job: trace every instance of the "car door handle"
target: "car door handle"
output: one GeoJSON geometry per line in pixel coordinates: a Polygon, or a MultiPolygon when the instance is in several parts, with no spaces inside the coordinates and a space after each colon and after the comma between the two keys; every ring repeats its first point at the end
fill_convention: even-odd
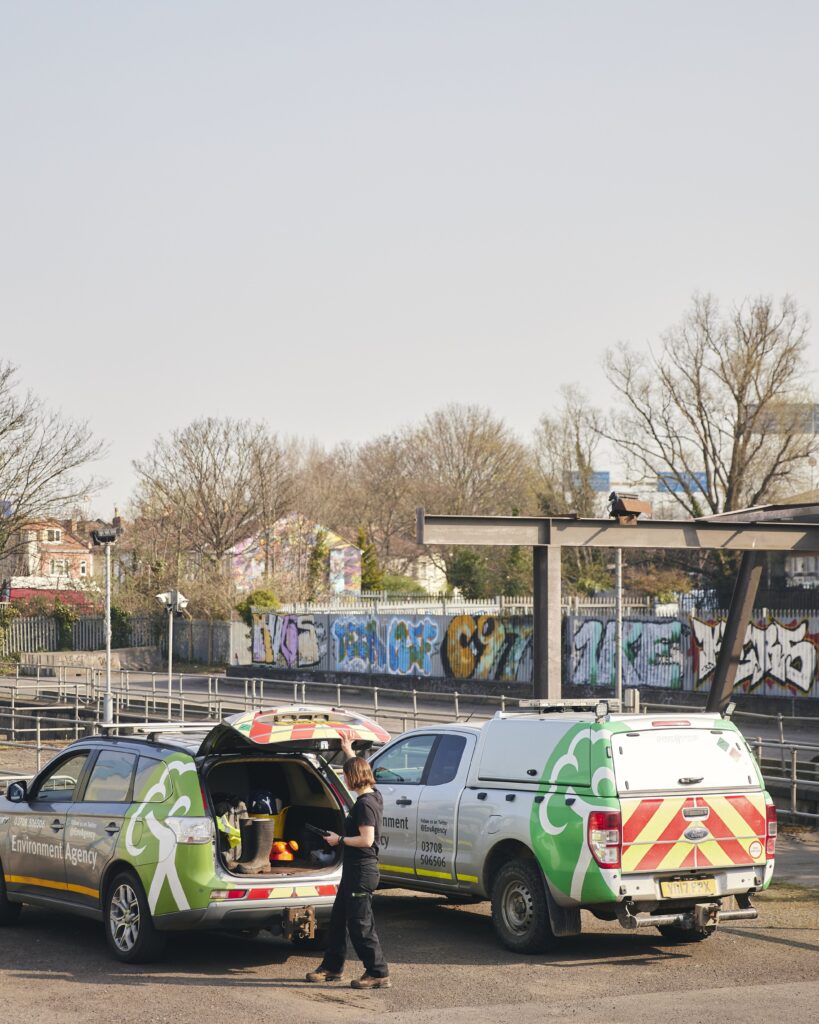
{"type": "Polygon", "coordinates": [[[53,831],[58,832],[64,829],[64,822],[59,819],[53,819],[55,820],[51,823],[51,827],[53,831]]]}
{"type": "Polygon", "coordinates": [[[115,823],[111,821],[106,827],[104,831],[110,836],[116,834],[120,831],[120,827],[115,823]]]}
{"type": "Polygon", "coordinates": [[[396,804],[400,806],[407,806],[412,804],[412,800],[404,797],[396,800],[396,804]]]}

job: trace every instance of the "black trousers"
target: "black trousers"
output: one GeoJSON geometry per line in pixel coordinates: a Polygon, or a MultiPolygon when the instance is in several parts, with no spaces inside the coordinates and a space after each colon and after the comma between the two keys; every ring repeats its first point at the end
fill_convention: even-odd
{"type": "Polygon", "coordinates": [[[377,867],[360,869],[357,865],[345,865],[335,902],[332,909],[328,933],[327,944],[321,967],[334,973],[339,973],[343,970],[347,953],[347,932],[359,959],[363,962],[367,974],[378,977],[387,977],[389,972],[375,928],[371,899],[380,879],[377,867]]]}

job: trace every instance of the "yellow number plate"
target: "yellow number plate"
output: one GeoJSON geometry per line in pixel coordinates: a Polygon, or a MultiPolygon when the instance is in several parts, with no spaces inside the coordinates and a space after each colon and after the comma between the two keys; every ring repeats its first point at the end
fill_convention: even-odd
{"type": "Polygon", "coordinates": [[[716,894],[716,884],[714,878],[695,879],[668,881],[660,882],[661,897],[668,898],[685,898],[699,896],[708,896],[716,894]]]}

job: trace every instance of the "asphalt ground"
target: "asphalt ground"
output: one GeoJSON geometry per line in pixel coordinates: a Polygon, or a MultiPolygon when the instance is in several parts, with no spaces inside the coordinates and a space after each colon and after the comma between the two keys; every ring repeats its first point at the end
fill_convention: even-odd
{"type": "MultiPolygon", "coordinates": [[[[583,912],[584,935],[567,941],[556,954],[522,957],[507,952],[495,941],[487,904],[455,906],[438,897],[395,890],[378,894],[374,900],[377,925],[392,972],[393,987],[387,991],[357,992],[344,983],[309,985],[302,978],[318,961],[318,954],[295,949],[263,932],[256,938],[214,933],[175,934],[162,964],[129,967],[110,959],[99,923],[27,907],[17,926],[0,929],[0,1002],[3,1020],[39,1024],[186,1022],[345,1022],[376,1017],[390,1024],[500,1022],[523,1024],[552,1020],[631,1024],[637,1021],[660,1021],[672,1024],[767,1022],[786,1013],[805,1021],[816,1020],[819,990],[819,890],[779,882],[757,900],[761,918],[744,925],[723,925],[714,936],[699,944],[673,945],[652,931],[626,934],[617,924],[600,922],[583,912]]],[[[349,962],[347,978],[358,975],[359,964],[349,962]]],[[[812,838],[814,862],[819,847],[812,838]]]]}

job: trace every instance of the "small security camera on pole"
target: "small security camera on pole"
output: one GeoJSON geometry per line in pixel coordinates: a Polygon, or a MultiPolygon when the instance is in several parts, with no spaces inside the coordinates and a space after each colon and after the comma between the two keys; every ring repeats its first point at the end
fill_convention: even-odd
{"type": "Polygon", "coordinates": [[[105,613],[106,651],[106,687],[103,705],[103,724],[109,726],[113,724],[113,710],[111,672],[111,644],[112,640],[111,619],[111,546],[118,539],[118,530],[114,527],[101,527],[90,532],[92,543],[96,546],[102,546],[105,551],[105,572],[106,590],[105,613]]]}
{"type": "Polygon", "coordinates": [[[173,671],[172,667],[173,659],[173,623],[174,615],[183,612],[189,602],[179,590],[173,590],[156,595],[157,599],[165,608],[168,613],[168,720],[172,720],[172,685],[173,671]]]}

